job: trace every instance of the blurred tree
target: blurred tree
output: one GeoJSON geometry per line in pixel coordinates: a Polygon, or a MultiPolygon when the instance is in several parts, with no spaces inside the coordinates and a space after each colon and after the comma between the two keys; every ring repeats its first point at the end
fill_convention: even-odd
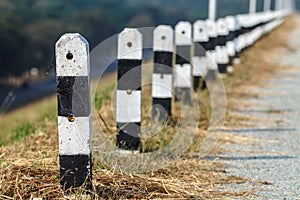
{"type": "Polygon", "coordinates": [[[67,31],[70,32],[78,32],[85,36],[88,41],[89,41],[91,49],[97,45],[103,40],[110,36],[114,33],[116,29],[113,22],[105,13],[100,10],[94,10],[92,11],[86,11],[80,12],[75,14],[72,20],[72,21],[76,23],[71,23],[67,25],[67,31]]]}
{"type": "Polygon", "coordinates": [[[22,32],[23,28],[23,24],[22,24],[21,20],[16,17],[10,15],[2,14],[0,17],[0,73],[0,77],[4,77],[10,75],[21,75],[26,68],[24,64],[24,60],[25,56],[24,53],[23,48],[28,46],[28,39],[26,35],[22,32]]]}

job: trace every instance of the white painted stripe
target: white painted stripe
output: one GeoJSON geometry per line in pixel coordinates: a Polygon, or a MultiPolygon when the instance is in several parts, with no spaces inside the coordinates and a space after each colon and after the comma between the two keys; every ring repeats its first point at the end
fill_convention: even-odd
{"type": "Polygon", "coordinates": [[[129,28],[125,28],[118,36],[118,54],[117,58],[120,59],[130,59],[141,60],[142,58],[142,35],[137,29],[129,28]]]}
{"type": "Polygon", "coordinates": [[[155,72],[152,76],[152,97],[159,98],[171,98],[172,96],[172,75],[170,74],[155,74],[155,72]]]}
{"type": "Polygon", "coordinates": [[[186,64],[180,65],[176,64],[178,65],[175,65],[175,70],[174,83],[174,87],[181,88],[190,88],[191,86],[191,66],[190,64],[186,64]]]}
{"type": "Polygon", "coordinates": [[[229,60],[228,58],[227,49],[225,46],[218,46],[216,47],[217,57],[217,63],[220,64],[227,64],[229,60]]]}
{"type": "Polygon", "coordinates": [[[229,31],[235,31],[235,18],[232,16],[228,16],[226,17],[225,18],[225,22],[226,20],[227,27],[229,31]]]}
{"type": "Polygon", "coordinates": [[[230,56],[234,56],[235,54],[235,45],[234,41],[229,41],[226,43],[227,51],[228,55],[230,56]]]}
{"type": "Polygon", "coordinates": [[[205,42],[209,41],[209,39],[207,27],[205,21],[199,20],[197,20],[193,25],[193,40],[196,42],[205,42]]]}
{"type": "Polygon", "coordinates": [[[141,100],[142,96],[141,95],[141,91],[133,91],[129,94],[128,91],[121,90],[117,90],[116,99],[116,121],[120,123],[135,122],[141,122],[141,100]]]}
{"type": "Polygon", "coordinates": [[[206,75],[207,71],[208,64],[207,57],[194,57],[192,58],[193,72],[193,76],[202,76],[202,77],[206,75]]]}
{"type": "Polygon", "coordinates": [[[91,115],[88,117],[75,117],[75,121],[74,122],[70,122],[67,117],[64,117],[58,116],[58,121],[59,143],[59,149],[60,155],[77,155],[81,154],[86,155],[90,155],[92,147],[91,141],[92,131],[92,120],[91,115]]]}
{"type": "Polygon", "coordinates": [[[71,34],[66,34],[64,35],[57,41],[56,46],[56,70],[57,76],[88,76],[90,70],[89,63],[89,45],[88,43],[80,34],[76,33],[69,33],[71,34]]]}
{"type": "Polygon", "coordinates": [[[221,36],[227,36],[229,33],[227,27],[226,20],[225,22],[224,18],[221,18],[217,20],[217,25],[218,35],[221,36]]]}
{"type": "Polygon", "coordinates": [[[173,52],[174,48],[173,39],[173,30],[171,26],[161,25],[154,29],[153,36],[153,50],[156,51],[162,51],[173,52]]]}
{"type": "Polygon", "coordinates": [[[206,19],[206,24],[208,32],[209,37],[216,37],[218,36],[217,27],[216,23],[215,22],[208,19],[207,21],[206,19]]]}
{"type": "Polygon", "coordinates": [[[207,51],[207,55],[208,67],[209,70],[217,70],[218,68],[216,61],[216,51],[207,51]]]}
{"type": "Polygon", "coordinates": [[[178,45],[191,45],[192,43],[192,27],[190,23],[191,22],[185,21],[180,21],[175,27],[175,44],[178,45]]]}

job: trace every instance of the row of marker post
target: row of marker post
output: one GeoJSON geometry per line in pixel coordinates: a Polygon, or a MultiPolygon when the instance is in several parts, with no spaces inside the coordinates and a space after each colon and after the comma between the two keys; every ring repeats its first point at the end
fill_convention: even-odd
{"type": "MultiPolygon", "coordinates": [[[[233,63],[244,49],[252,45],[261,37],[280,25],[284,17],[290,14],[290,9],[276,11],[230,16],[216,20],[197,20],[193,25],[186,21],[177,23],[174,32],[171,26],[161,25],[156,28],[153,35],[154,67],[152,78],[152,98],[153,104],[152,117],[158,120],[166,120],[172,116],[172,99],[174,98],[173,89],[177,100],[187,105],[191,104],[190,93],[192,89],[198,90],[201,82],[205,85],[204,79],[213,78],[217,71],[223,73],[233,71],[233,63]],[[173,61],[175,56],[175,64],[173,61]]],[[[89,60],[89,44],[80,34],[64,34],[56,44],[57,95],[58,99],[58,123],[61,187],[65,190],[86,184],[87,188],[91,190],[92,170],[92,161],[91,157],[92,151],[91,141],[92,125],[89,81],[90,77],[89,60]]],[[[116,105],[117,145],[120,153],[138,153],[140,149],[140,143],[142,112],[142,63],[143,35],[136,29],[127,28],[118,35],[118,81],[116,95],[116,105]]]]}

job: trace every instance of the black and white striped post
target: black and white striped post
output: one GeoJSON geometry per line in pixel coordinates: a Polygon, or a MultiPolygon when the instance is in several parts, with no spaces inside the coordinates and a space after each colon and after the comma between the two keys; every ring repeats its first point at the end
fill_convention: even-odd
{"type": "Polygon", "coordinates": [[[219,18],[217,21],[217,31],[218,29],[217,45],[216,50],[217,54],[217,58],[218,68],[220,73],[226,73],[227,69],[227,66],[229,62],[226,45],[227,39],[228,34],[229,34],[226,23],[224,19],[225,18],[219,18]]]}
{"type": "Polygon", "coordinates": [[[152,118],[155,120],[162,121],[167,119],[171,117],[172,111],[171,113],[172,107],[172,89],[173,79],[172,75],[173,53],[174,49],[173,38],[173,30],[171,26],[161,25],[154,29],[153,36],[153,40],[154,62],[154,69],[152,77],[152,98],[153,102],[152,113],[152,118]]]}
{"type": "Polygon", "coordinates": [[[192,83],[191,72],[191,56],[192,34],[192,28],[190,22],[186,21],[180,21],[175,27],[175,34],[176,56],[176,61],[175,68],[174,85],[175,89],[176,99],[184,104],[190,104],[191,102],[191,97],[190,95],[192,83]]]}
{"type": "Polygon", "coordinates": [[[202,88],[205,88],[205,83],[203,79],[206,75],[207,71],[207,62],[206,51],[209,47],[209,38],[207,29],[206,24],[206,22],[201,20],[197,20],[193,25],[193,35],[194,49],[194,53],[192,58],[192,62],[193,70],[192,72],[194,81],[193,82],[193,86],[195,91],[199,89],[198,88],[202,83],[202,88]]]}
{"type": "Polygon", "coordinates": [[[117,145],[119,153],[138,153],[140,148],[141,112],[142,90],[142,75],[141,71],[142,59],[142,35],[137,29],[129,28],[125,28],[118,36],[118,79],[116,97],[116,106],[117,136],[117,145]]]}
{"type": "Polygon", "coordinates": [[[208,31],[209,41],[208,46],[206,50],[206,55],[208,59],[208,70],[207,74],[205,78],[206,81],[211,80],[216,80],[216,73],[218,69],[217,62],[217,56],[216,52],[217,40],[218,33],[217,30],[217,26],[216,22],[210,19],[208,19],[204,22],[206,22],[207,30],[208,31]]]}
{"type": "Polygon", "coordinates": [[[229,66],[227,67],[227,71],[228,73],[232,73],[234,69],[233,68],[233,62],[235,55],[236,51],[235,50],[235,40],[234,42],[236,35],[236,29],[235,20],[234,16],[227,16],[225,19],[229,33],[227,37],[227,40],[226,45],[227,51],[229,58],[229,66]]]}
{"type": "Polygon", "coordinates": [[[91,143],[92,139],[92,123],[90,97],[90,87],[89,78],[90,74],[89,51],[89,44],[80,34],[76,33],[72,34],[65,34],[56,42],[56,63],[57,85],[58,113],[59,156],[60,164],[60,182],[61,186],[64,191],[85,185],[87,189],[91,189],[92,185],[92,155],[91,157],[92,147],[91,143]]]}
{"type": "Polygon", "coordinates": [[[271,0],[264,0],[264,8],[263,6],[264,12],[270,12],[271,6],[271,0]]]}
{"type": "Polygon", "coordinates": [[[256,13],[256,2],[257,4],[256,0],[250,0],[249,3],[249,14],[253,14],[256,13]]]}

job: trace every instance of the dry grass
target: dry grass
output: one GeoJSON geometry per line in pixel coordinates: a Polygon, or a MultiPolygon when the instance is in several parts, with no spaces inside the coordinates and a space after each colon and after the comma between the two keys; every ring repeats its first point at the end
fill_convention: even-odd
{"type": "MultiPolygon", "coordinates": [[[[198,137],[190,148],[188,153],[175,161],[171,165],[159,170],[142,174],[133,174],[125,173],[115,168],[108,168],[98,161],[94,160],[93,181],[93,193],[95,199],[189,199],[225,199],[233,196],[237,196],[241,198],[248,198],[252,196],[252,191],[244,191],[237,193],[228,193],[221,190],[222,186],[226,184],[234,183],[238,184],[251,181],[240,177],[231,176],[226,173],[225,166],[218,160],[200,160],[197,156],[193,156],[201,143],[201,136],[205,135],[205,130],[200,130],[198,137]]],[[[46,199],[64,199],[63,194],[59,187],[59,174],[58,151],[56,122],[45,117],[37,126],[36,133],[28,136],[21,142],[15,142],[6,146],[0,147],[0,199],[29,199],[35,197],[42,197],[46,199]]],[[[261,84],[271,75],[276,72],[276,66],[266,59],[271,53],[275,53],[278,48],[287,48],[285,39],[288,32],[293,28],[294,24],[293,18],[291,18],[280,28],[269,35],[271,36],[262,39],[252,48],[245,52],[241,60],[241,64],[235,66],[235,74],[231,77],[224,80],[227,93],[228,107],[231,109],[242,109],[245,105],[240,103],[239,100],[249,96],[258,98],[257,94],[250,94],[243,92],[246,85],[261,84]]],[[[111,113],[105,111],[105,107],[110,106],[109,101],[103,101],[98,109],[103,118],[107,118],[107,134],[114,138],[115,127],[114,123],[111,119],[111,113]]],[[[205,107],[200,111],[204,113],[201,119],[201,127],[207,127],[209,120],[210,110],[205,107]]],[[[226,125],[238,124],[248,119],[240,119],[233,115],[228,115],[226,125]]],[[[164,144],[156,143],[162,138],[158,138],[148,144],[143,145],[149,149],[162,147],[164,144]]],[[[209,97],[208,93],[201,93],[201,103],[205,105],[209,105],[209,97]]],[[[231,135],[226,134],[221,137],[220,142],[224,142],[228,143],[232,142],[231,135]]],[[[74,196],[78,199],[82,199],[82,188],[74,196]]],[[[242,143],[250,138],[234,138],[242,143]]],[[[150,123],[146,115],[144,123],[150,123]]],[[[214,152],[221,151],[221,149],[215,149],[214,152]]],[[[167,136],[164,140],[169,140],[167,136]]],[[[150,92],[146,90],[143,92],[150,92]]]]}

